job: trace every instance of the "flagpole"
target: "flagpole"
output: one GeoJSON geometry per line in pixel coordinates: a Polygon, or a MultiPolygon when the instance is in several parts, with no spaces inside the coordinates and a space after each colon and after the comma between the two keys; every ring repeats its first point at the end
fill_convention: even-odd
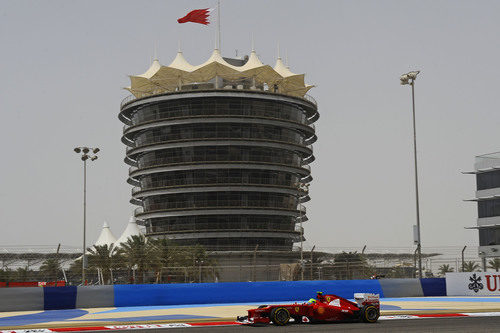
{"type": "Polygon", "coordinates": [[[220,0],[218,0],[217,7],[217,37],[218,43],[217,47],[221,52],[221,40],[220,23],[220,0]]]}

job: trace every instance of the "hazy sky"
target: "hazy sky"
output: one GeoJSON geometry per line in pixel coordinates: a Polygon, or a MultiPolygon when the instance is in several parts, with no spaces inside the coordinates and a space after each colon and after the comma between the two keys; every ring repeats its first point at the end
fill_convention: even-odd
{"type": "MultiPolygon", "coordinates": [[[[410,87],[399,85],[399,75],[415,68],[422,71],[416,83],[417,130],[421,204],[422,244],[426,247],[477,245],[477,232],[463,229],[476,223],[476,205],[462,200],[474,197],[475,177],[460,173],[473,169],[475,155],[500,150],[498,101],[500,45],[498,41],[500,1],[272,1],[264,0],[238,1],[222,0],[222,51],[224,56],[249,54],[253,33],[257,52],[263,61],[274,66],[279,41],[282,55],[287,53],[292,72],[306,73],[306,81],[317,86],[309,92],[318,102],[321,116],[316,125],[319,139],[314,145],[316,161],[311,165],[314,179],[310,189],[312,200],[307,205],[309,220],[305,225],[306,246],[340,247],[412,247],[412,226],[415,222],[411,108],[410,87]]],[[[41,245],[58,244],[80,247],[82,234],[82,162],[72,150],[76,145],[98,146],[102,151],[98,160],[89,164],[88,173],[88,243],[96,240],[105,219],[117,237],[122,233],[134,207],[129,203],[131,186],[126,183],[128,167],[123,161],[126,147],[120,142],[123,124],[117,119],[120,101],[129,94],[121,88],[130,84],[127,75],[143,73],[149,66],[157,43],[160,63],[168,65],[175,55],[179,38],[186,58],[193,64],[199,64],[208,58],[214,46],[215,25],[179,24],[175,21],[192,9],[214,7],[217,1],[39,1],[1,0],[0,5],[0,99],[2,156],[0,166],[0,245],[41,245]]]]}

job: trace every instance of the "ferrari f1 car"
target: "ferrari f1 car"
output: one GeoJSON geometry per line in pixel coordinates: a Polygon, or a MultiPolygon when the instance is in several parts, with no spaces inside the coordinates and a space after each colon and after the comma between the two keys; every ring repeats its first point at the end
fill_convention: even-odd
{"type": "Polygon", "coordinates": [[[380,315],[379,294],[359,293],[354,293],[355,303],[343,298],[332,294],[324,295],[319,291],[316,299],[312,299],[307,302],[281,305],[262,305],[255,309],[248,310],[248,316],[238,317],[237,320],[243,324],[253,325],[266,324],[272,323],[279,326],[287,325],[292,319],[294,323],[319,323],[338,322],[359,321],[369,323],[376,323],[380,315]]]}

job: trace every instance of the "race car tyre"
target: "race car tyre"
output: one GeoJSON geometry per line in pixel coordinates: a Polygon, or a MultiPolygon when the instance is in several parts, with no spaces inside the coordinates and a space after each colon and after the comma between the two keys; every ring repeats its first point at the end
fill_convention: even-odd
{"type": "Polygon", "coordinates": [[[290,315],[289,311],[285,308],[281,307],[276,307],[278,308],[273,308],[270,314],[270,318],[271,320],[275,325],[282,326],[286,325],[289,321],[290,319],[290,315]]]}
{"type": "Polygon", "coordinates": [[[372,305],[368,305],[368,306],[362,308],[361,317],[362,321],[368,323],[376,323],[380,315],[379,309],[376,307],[372,305]]]}

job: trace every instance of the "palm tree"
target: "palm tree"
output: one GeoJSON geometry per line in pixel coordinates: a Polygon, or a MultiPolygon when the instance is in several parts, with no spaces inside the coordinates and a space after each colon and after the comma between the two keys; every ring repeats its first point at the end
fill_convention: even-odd
{"type": "Polygon", "coordinates": [[[152,247],[154,252],[152,267],[154,269],[156,277],[156,283],[161,282],[162,278],[162,273],[165,268],[173,267],[177,266],[181,266],[183,261],[184,255],[181,248],[174,243],[170,240],[166,239],[156,239],[150,241],[152,247]]]}
{"type": "Polygon", "coordinates": [[[19,267],[16,271],[14,276],[16,281],[23,282],[31,281],[35,280],[34,278],[34,274],[35,272],[27,267],[19,267]]]}
{"type": "Polygon", "coordinates": [[[5,269],[0,268],[0,282],[8,282],[14,279],[14,275],[12,270],[8,268],[3,268],[5,269]]]}
{"type": "Polygon", "coordinates": [[[439,267],[439,273],[442,277],[443,276],[448,272],[452,272],[455,270],[448,264],[444,264],[439,267]]]}
{"type": "Polygon", "coordinates": [[[209,257],[205,249],[202,245],[197,244],[190,247],[184,247],[181,252],[179,257],[183,262],[185,267],[192,266],[188,271],[188,276],[191,281],[195,281],[202,282],[204,277],[210,276],[214,278],[219,274],[214,268],[216,265],[216,261],[209,257]]]}
{"type": "Polygon", "coordinates": [[[144,283],[145,273],[155,264],[156,258],[153,246],[147,241],[144,235],[135,235],[128,238],[126,242],[122,243],[118,253],[123,257],[123,261],[129,269],[137,270],[139,283],[144,283]]]}
{"type": "Polygon", "coordinates": [[[97,245],[89,249],[88,264],[90,269],[95,269],[102,272],[103,283],[108,285],[111,281],[111,270],[117,268],[120,263],[120,256],[115,250],[113,245],[109,246],[107,245],[97,245]]]}
{"type": "Polygon", "coordinates": [[[59,260],[55,258],[49,258],[44,261],[40,267],[40,271],[42,274],[43,278],[47,279],[48,280],[57,280],[61,271],[59,260]]]}
{"type": "Polygon", "coordinates": [[[355,275],[355,278],[359,278],[366,277],[372,274],[369,266],[364,255],[356,251],[352,252],[347,252],[343,251],[334,255],[334,259],[336,271],[338,278],[345,279],[352,279],[355,275]]]}
{"type": "Polygon", "coordinates": [[[473,261],[467,261],[469,262],[464,262],[463,267],[463,272],[477,272],[480,267],[481,266],[473,261]]]}
{"type": "Polygon", "coordinates": [[[69,281],[73,282],[73,283],[77,284],[81,283],[82,269],[82,261],[81,257],[77,259],[76,259],[71,263],[69,268],[66,271],[66,275],[69,281]]]}
{"type": "Polygon", "coordinates": [[[500,259],[496,258],[488,261],[488,266],[486,267],[490,268],[495,269],[496,272],[498,272],[500,268],[500,259]]]}

